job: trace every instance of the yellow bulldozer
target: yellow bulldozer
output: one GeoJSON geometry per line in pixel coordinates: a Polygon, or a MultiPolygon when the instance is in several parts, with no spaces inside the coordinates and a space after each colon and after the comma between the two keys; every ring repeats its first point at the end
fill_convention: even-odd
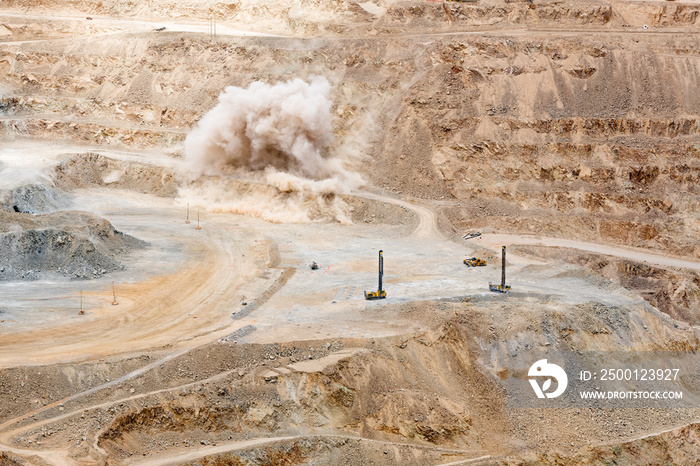
{"type": "Polygon", "coordinates": [[[473,258],[464,259],[463,263],[467,266],[470,267],[479,267],[486,266],[487,262],[485,260],[475,257],[471,257],[473,258]]]}

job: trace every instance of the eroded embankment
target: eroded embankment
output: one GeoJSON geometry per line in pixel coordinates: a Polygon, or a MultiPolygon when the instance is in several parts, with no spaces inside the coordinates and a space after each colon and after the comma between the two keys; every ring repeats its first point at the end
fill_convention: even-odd
{"type": "MultiPolygon", "coordinates": [[[[215,382],[204,382],[199,386],[149,399],[146,407],[121,406],[100,437],[99,444],[117,458],[127,458],[128,452],[145,453],[176,451],[194,443],[219,443],[244,438],[294,435],[333,431],[384,441],[464,449],[472,451],[502,452],[522,440],[537,451],[540,432],[525,434],[518,428],[532,421],[529,417],[546,415],[548,424],[560,418],[537,410],[509,413],[502,384],[508,376],[507,355],[519,348],[538,349],[555,340],[554,350],[696,350],[700,344],[693,332],[681,330],[640,309],[633,310],[594,303],[568,308],[557,305],[522,305],[514,303],[490,304],[486,302],[466,305],[422,303],[384,311],[404,318],[438,320],[443,322],[426,334],[366,341],[319,343],[320,354],[301,354],[295,345],[267,345],[268,362],[250,370],[236,371],[215,382]],[[334,354],[343,353],[339,361],[334,354]]],[[[567,419],[558,421],[561,430],[554,434],[553,444],[568,448],[572,440],[578,446],[621,436],[612,425],[599,426],[600,413],[592,416],[588,410],[566,409],[567,419]],[[577,433],[571,437],[569,427],[578,425],[577,433]]],[[[645,433],[655,421],[666,422],[668,413],[645,409],[619,411],[632,431],[645,433]]],[[[235,344],[238,349],[249,345],[235,344]]]]}
{"type": "Polygon", "coordinates": [[[623,466],[632,466],[640,464],[687,464],[700,455],[697,439],[700,432],[700,424],[694,423],[683,427],[669,430],[659,434],[646,436],[642,438],[621,443],[587,448],[575,455],[568,455],[557,453],[511,457],[503,460],[502,464],[526,464],[549,465],[574,464],[613,464],[623,466]]]}
{"type": "MultiPolygon", "coordinates": [[[[576,408],[507,410],[506,386],[510,354],[535,350],[612,351],[617,350],[698,351],[700,344],[695,333],[640,307],[611,306],[593,302],[572,307],[558,302],[524,303],[514,300],[473,299],[471,303],[417,303],[372,309],[372,318],[424,322],[431,330],[412,335],[366,340],[339,340],[261,345],[230,342],[211,344],[172,358],[147,371],[87,397],[67,401],[9,427],[16,430],[5,440],[26,449],[40,442],[46,447],[71,445],[69,452],[75,458],[96,458],[92,438],[118,463],[139,454],[154,459],[187,453],[192,448],[256,438],[294,437],[298,440],[235,452],[229,456],[243,460],[273,454],[286,459],[298,454],[312,462],[334,457],[327,445],[340,442],[338,452],[352,464],[363,464],[392,454],[399,458],[449,458],[451,454],[442,450],[461,450],[465,457],[530,451],[536,456],[557,450],[569,455],[588,445],[606,444],[693,420],[697,413],[692,410],[661,410],[648,406],[614,410],[619,423],[610,422],[608,411],[576,408]],[[344,440],[323,438],[330,431],[345,436],[376,440],[382,448],[344,448],[344,440]],[[395,451],[395,443],[406,445],[395,451]]],[[[3,370],[7,404],[3,404],[4,419],[19,415],[34,406],[33,397],[44,404],[110,376],[113,363],[71,365],[3,370]],[[42,386],[35,383],[36,371],[42,372],[42,386]]],[[[138,366],[145,363],[140,360],[130,360],[138,366]]]]}

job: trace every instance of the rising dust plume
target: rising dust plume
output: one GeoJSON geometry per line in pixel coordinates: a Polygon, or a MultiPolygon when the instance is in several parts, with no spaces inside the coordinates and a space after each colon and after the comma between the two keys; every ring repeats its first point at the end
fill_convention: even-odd
{"type": "Polygon", "coordinates": [[[220,95],[218,104],[205,115],[187,137],[185,143],[186,165],[189,171],[200,178],[180,191],[180,197],[200,204],[209,210],[234,212],[258,217],[277,222],[305,222],[317,220],[334,220],[349,223],[349,206],[336,195],[346,193],[362,184],[361,176],[347,168],[354,162],[348,153],[336,154],[330,149],[334,139],[331,113],[330,84],[324,77],[313,77],[308,83],[300,79],[270,85],[262,82],[254,82],[247,89],[231,86],[220,95]],[[234,187],[236,181],[245,181],[247,188],[234,187]]]}

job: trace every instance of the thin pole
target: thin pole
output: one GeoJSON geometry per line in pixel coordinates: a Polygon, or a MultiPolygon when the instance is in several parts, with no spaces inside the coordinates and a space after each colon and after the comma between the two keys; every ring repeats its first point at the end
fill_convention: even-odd
{"type": "Polygon", "coordinates": [[[505,291],[506,283],[506,246],[502,246],[502,278],[501,287],[502,291],[505,291]]]}
{"type": "Polygon", "coordinates": [[[379,256],[378,285],[378,289],[381,293],[382,289],[383,267],[383,251],[381,250],[379,252],[379,256]]]}
{"type": "Polygon", "coordinates": [[[188,224],[190,223],[189,216],[189,203],[187,203],[186,218],[186,222],[184,223],[188,224]]]}
{"type": "Polygon", "coordinates": [[[114,281],[112,281],[113,293],[113,301],[112,305],[118,305],[118,303],[116,299],[116,295],[114,281]]]}
{"type": "Polygon", "coordinates": [[[201,229],[200,224],[199,213],[199,209],[197,212],[197,225],[196,229],[201,229]]]}
{"type": "Polygon", "coordinates": [[[82,290],[80,290],[80,308],[79,315],[84,315],[83,306],[82,290]]]}

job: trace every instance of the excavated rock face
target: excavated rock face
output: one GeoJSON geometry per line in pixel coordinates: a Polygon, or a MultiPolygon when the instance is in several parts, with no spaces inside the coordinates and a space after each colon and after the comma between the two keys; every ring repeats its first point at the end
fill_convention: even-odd
{"type": "Polygon", "coordinates": [[[87,213],[70,211],[44,215],[33,215],[0,211],[0,280],[33,280],[52,275],[57,275],[74,279],[91,279],[113,271],[123,269],[117,257],[139,248],[145,247],[146,243],[117,231],[108,221],[87,213]]]}
{"type": "MultiPolygon", "coordinates": [[[[682,330],[652,313],[593,302],[573,306],[560,304],[508,304],[487,301],[470,303],[413,303],[379,311],[381,316],[422,318],[436,325],[424,334],[379,338],[371,341],[313,342],[312,348],[301,348],[290,342],[283,345],[222,344],[200,349],[200,353],[174,360],[153,379],[177,387],[168,393],[133,402],[114,405],[97,436],[99,445],[117,459],[187,446],[206,445],[259,437],[314,436],[314,446],[323,445],[325,434],[373,439],[395,453],[392,446],[402,444],[413,454],[420,455],[423,447],[463,450],[478,456],[491,452],[552,451],[584,448],[591,440],[624,438],[615,425],[600,422],[609,414],[568,407],[560,409],[510,409],[504,388],[513,356],[524,348],[541,349],[546,335],[560,334],[551,351],[603,351],[619,348],[622,342],[636,349],[677,350],[696,351],[700,344],[693,330],[682,330]],[[218,380],[202,380],[207,370],[219,364],[232,372],[218,380]],[[547,432],[548,444],[541,443],[541,428],[547,432]],[[339,360],[331,358],[341,350],[347,355],[339,360]],[[239,353],[252,355],[248,361],[233,355],[239,353]],[[240,366],[252,363],[258,367],[239,370],[240,366]],[[574,429],[582,435],[571,438],[574,429]]],[[[669,420],[675,414],[661,410],[620,409],[618,413],[632,432],[646,432],[650,423],[669,420]]],[[[322,463],[324,449],[302,448],[313,464],[322,463]]],[[[369,464],[375,452],[355,450],[361,458],[347,464],[369,464]]],[[[420,464],[414,461],[398,461],[402,464],[420,464]]]]}
{"type": "Polygon", "coordinates": [[[5,191],[0,193],[0,204],[6,211],[33,214],[44,214],[54,212],[68,207],[70,203],[70,196],[64,193],[46,186],[37,184],[29,184],[5,191]]]}
{"type": "Polygon", "coordinates": [[[565,39],[555,42],[535,36],[526,38],[510,37],[443,39],[426,46],[424,56],[433,64],[402,96],[402,103],[393,108],[398,114],[387,128],[377,170],[371,172],[374,182],[396,192],[424,198],[443,199],[443,217],[460,229],[482,228],[555,235],[658,249],[682,256],[700,256],[697,244],[700,119],[694,85],[700,78],[695,58],[681,51],[691,45],[681,38],[654,44],[641,40],[635,49],[613,41],[613,37],[565,39]],[[672,52],[673,59],[660,51],[672,52]]]}
{"type": "Polygon", "coordinates": [[[4,466],[20,466],[24,463],[12,458],[9,453],[0,452],[0,463],[4,466]]]}
{"type": "Polygon", "coordinates": [[[172,171],[162,167],[132,162],[124,162],[93,153],[84,153],[75,155],[65,160],[54,168],[52,175],[55,184],[64,189],[69,190],[87,187],[107,187],[132,190],[138,192],[152,194],[162,197],[176,197],[178,184],[172,171]]]}
{"type": "Polygon", "coordinates": [[[557,452],[538,455],[530,455],[525,458],[514,456],[503,460],[503,464],[531,464],[544,465],[579,464],[612,464],[630,466],[642,463],[647,464],[688,464],[689,458],[697,458],[700,454],[697,438],[700,433],[700,424],[694,423],[684,427],[626,442],[602,446],[588,447],[571,456],[557,452]]]}

